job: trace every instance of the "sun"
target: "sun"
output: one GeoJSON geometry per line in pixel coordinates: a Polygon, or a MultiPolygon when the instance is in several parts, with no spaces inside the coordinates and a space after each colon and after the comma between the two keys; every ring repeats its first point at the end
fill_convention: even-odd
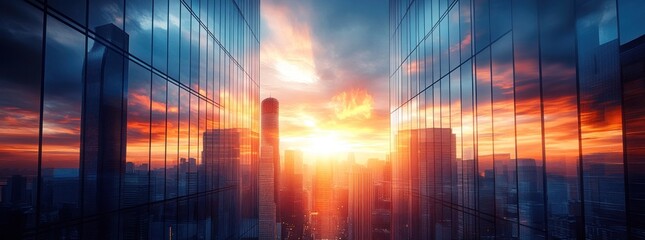
{"type": "Polygon", "coordinates": [[[308,143],[304,150],[307,152],[314,154],[318,156],[328,156],[343,153],[349,152],[351,146],[346,140],[341,138],[339,133],[332,131],[326,131],[313,135],[308,138],[308,143]]]}

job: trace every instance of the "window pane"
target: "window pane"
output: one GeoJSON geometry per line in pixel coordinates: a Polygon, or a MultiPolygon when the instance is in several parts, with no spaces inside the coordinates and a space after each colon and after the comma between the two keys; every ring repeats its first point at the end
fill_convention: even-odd
{"type": "Polygon", "coordinates": [[[549,234],[557,238],[575,238],[582,227],[581,221],[575,221],[582,216],[576,202],[580,201],[580,194],[578,169],[579,161],[578,114],[576,89],[575,28],[575,11],[573,2],[551,1],[540,1],[540,32],[541,68],[543,91],[545,163],[547,179],[547,210],[549,234]]]}
{"type": "Polygon", "coordinates": [[[43,38],[43,21],[42,14],[26,2],[10,1],[0,1],[0,51],[3,55],[0,60],[0,126],[0,176],[1,204],[9,207],[0,209],[0,225],[9,227],[5,233],[7,238],[20,238],[24,231],[35,226],[35,209],[39,135],[40,115],[40,97],[42,68],[40,64],[32,64],[41,62],[43,38]],[[30,66],[29,70],[25,71],[25,66],[30,66]]]}
{"type": "Polygon", "coordinates": [[[497,237],[518,237],[517,212],[517,192],[515,134],[513,71],[512,38],[511,34],[506,34],[491,46],[492,95],[493,105],[493,133],[495,180],[496,209],[497,221],[496,225],[497,237]]]}
{"type": "MultiPolygon", "coordinates": [[[[41,224],[48,224],[80,217],[80,185],[79,176],[80,154],[81,108],[83,97],[83,67],[85,56],[85,39],[83,35],[53,18],[48,18],[47,26],[44,98],[42,153],[42,177],[43,185],[41,190],[47,193],[41,197],[41,224]]],[[[64,237],[68,231],[78,231],[78,229],[61,228],[57,231],[51,232],[53,238],[57,233],[64,237]]]]}
{"type": "Polygon", "coordinates": [[[151,64],[152,50],[151,46],[152,44],[152,30],[154,26],[152,11],[152,1],[144,1],[131,0],[126,1],[125,20],[125,30],[129,36],[129,52],[136,57],[148,64],[151,64]]]}
{"type": "MultiPolygon", "coordinates": [[[[527,1],[526,4],[513,4],[513,11],[514,18],[513,33],[514,60],[515,78],[515,104],[518,180],[519,220],[521,224],[540,229],[545,229],[544,182],[544,169],[542,152],[543,148],[542,137],[542,120],[539,63],[538,33],[532,29],[536,29],[538,25],[537,6],[537,1],[527,1]]],[[[520,228],[520,233],[529,232],[520,228]]]]}
{"type": "Polygon", "coordinates": [[[89,27],[91,31],[98,27],[108,24],[113,24],[118,28],[123,29],[124,9],[123,2],[125,1],[119,0],[98,0],[94,1],[89,1],[89,27]]]}
{"type": "Polygon", "coordinates": [[[154,2],[154,10],[152,26],[153,27],[152,31],[153,35],[152,44],[153,48],[152,55],[152,63],[154,67],[158,69],[163,73],[167,73],[169,46],[169,26],[174,23],[168,21],[170,18],[172,21],[172,17],[169,15],[168,6],[168,0],[158,0],[154,2]]]}
{"type": "Polygon", "coordinates": [[[495,194],[494,161],[493,156],[492,133],[491,92],[490,48],[487,48],[477,55],[475,64],[476,90],[476,100],[477,144],[477,160],[479,183],[478,189],[479,193],[478,199],[479,203],[479,211],[487,215],[482,215],[479,226],[480,235],[495,237],[495,220],[490,217],[495,215],[495,194]]]}
{"type": "Polygon", "coordinates": [[[617,31],[616,7],[615,2],[592,1],[578,4],[577,21],[577,31],[579,90],[581,145],[585,210],[585,226],[588,238],[600,238],[604,236],[612,236],[612,238],[627,238],[624,226],[626,225],[623,153],[623,138],[621,104],[622,98],[621,93],[619,63],[619,45],[617,31]],[[600,14],[608,16],[602,19],[595,17],[600,14]]]}

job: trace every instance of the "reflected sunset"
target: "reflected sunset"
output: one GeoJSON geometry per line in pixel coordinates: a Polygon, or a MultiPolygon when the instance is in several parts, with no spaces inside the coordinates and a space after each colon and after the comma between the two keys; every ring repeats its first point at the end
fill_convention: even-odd
{"type": "Polygon", "coordinates": [[[301,240],[550,239],[645,239],[645,74],[645,1],[629,0],[560,1],[556,0],[260,0],[108,0],[52,1],[0,1],[0,232],[3,239],[187,239],[301,240]]]}

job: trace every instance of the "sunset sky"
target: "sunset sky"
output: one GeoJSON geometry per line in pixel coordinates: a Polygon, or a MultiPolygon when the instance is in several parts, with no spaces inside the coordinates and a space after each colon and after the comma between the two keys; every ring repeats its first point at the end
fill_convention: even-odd
{"type": "Polygon", "coordinates": [[[280,136],[281,150],[299,149],[305,152],[305,160],[310,161],[320,157],[335,157],[344,160],[347,152],[354,152],[359,162],[372,158],[384,159],[389,148],[388,77],[388,23],[387,0],[350,2],[340,0],[326,1],[288,1],[268,0],[261,2],[261,99],[271,96],[280,101],[280,136]]]}

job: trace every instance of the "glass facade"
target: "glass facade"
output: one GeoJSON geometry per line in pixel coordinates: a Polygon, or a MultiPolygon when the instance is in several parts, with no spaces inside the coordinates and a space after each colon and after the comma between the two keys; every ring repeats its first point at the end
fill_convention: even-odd
{"type": "Polygon", "coordinates": [[[392,175],[392,239],[473,239],[477,238],[568,239],[645,239],[644,211],[645,113],[642,108],[645,97],[645,27],[637,23],[644,21],[643,1],[623,0],[614,1],[464,0],[390,0],[390,88],[392,175]]]}
{"type": "Polygon", "coordinates": [[[258,0],[162,0],[150,1],[118,0],[65,1],[61,0],[37,1],[0,1],[0,163],[0,232],[9,239],[233,239],[257,237],[258,213],[259,83],[259,31],[260,17],[258,0]]]}

